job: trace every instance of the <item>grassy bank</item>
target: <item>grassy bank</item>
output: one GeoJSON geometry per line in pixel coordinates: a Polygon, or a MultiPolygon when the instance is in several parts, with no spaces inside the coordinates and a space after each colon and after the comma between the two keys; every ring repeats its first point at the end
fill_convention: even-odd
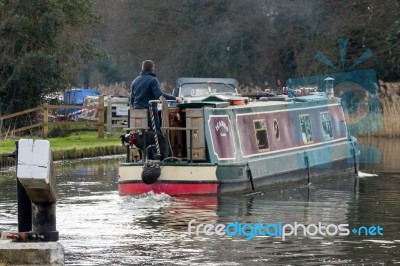
{"type": "MultiPolygon", "coordinates": [[[[99,139],[97,136],[97,132],[77,132],[67,137],[59,138],[48,138],[52,150],[53,160],[72,159],[118,154],[123,154],[126,150],[121,146],[120,141],[117,136],[107,136],[103,139],[99,139]]],[[[15,141],[19,139],[12,139],[8,140],[4,140],[0,141],[0,154],[9,154],[15,150],[15,141]]]]}

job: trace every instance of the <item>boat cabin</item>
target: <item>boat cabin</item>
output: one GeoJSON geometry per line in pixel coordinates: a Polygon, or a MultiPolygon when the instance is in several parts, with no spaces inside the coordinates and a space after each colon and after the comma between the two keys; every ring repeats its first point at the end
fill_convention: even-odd
{"type": "MultiPolygon", "coordinates": [[[[167,149],[168,157],[176,157],[183,161],[207,162],[211,163],[243,161],[247,158],[261,156],[282,151],[331,142],[347,138],[347,130],[341,105],[338,99],[330,99],[320,96],[309,96],[287,99],[283,98],[249,103],[247,98],[219,95],[217,96],[210,96],[198,102],[183,103],[169,109],[168,121],[169,126],[165,129],[168,135],[167,147],[159,147],[167,149]]],[[[148,114],[147,110],[131,110],[130,125],[130,130],[142,130],[147,128],[148,114]]]]}
{"type": "MultiPolygon", "coordinates": [[[[356,139],[349,135],[342,107],[339,98],[328,98],[323,95],[313,95],[291,98],[266,97],[256,101],[250,101],[246,98],[234,95],[210,95],[196,102],[189,101],[168,107],[168,113],[163,110],[164,126],[160,128],[164,133],[163,141],[159,141],[159,148],[165,150],[160,161],[148,160],[145,148],[142,161],[132,162],[129,155],[126,163],[122,163],[119,169],[119,194],[124,195],[146,193],[150,191],[172,195],[187,194],[217,194],[244,191],[259,191],[270,186],[274,188],[283,187],[292,184],[307,184],[320,180],[329,180],[357,173],[359,152],[356,139]]],[[[141,131],[143,136],[148,135],[147,128],[148,119],[146,110],[131,110],[130,131],[141,131]]]]}

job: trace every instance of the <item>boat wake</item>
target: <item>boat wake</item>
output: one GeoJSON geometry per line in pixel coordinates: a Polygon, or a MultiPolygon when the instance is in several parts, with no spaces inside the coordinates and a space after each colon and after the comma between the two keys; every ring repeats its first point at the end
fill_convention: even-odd
{"type": "Polygon", "coordinates": [[[150,192],[138,195],[128,197],[124,197],[124,201],[125,201],[130,204],[128,205],[134,206],[139,209],[156,209],[168,206],[172,203],[171,202],[172,197],[166,194],[162,193],[155,193],[151,190],[150,192]]]}
{"type": "Polygon", "coordinates": [[[358,173],[358,177],[364,178],[365,177],[370,177],[379,176],[376,174],[365,173],[360,171],[359,171],[358,173]]]}
{"type": "Polygon", "coordinates": [[[168,201],[172,198],[170,195],[163,193],[155,193],[152,191],[150,191],[150,192],[142,194],[132,197],[133,198],[140,200],[146,200],[165,201],[167,200],[168,201]]]}

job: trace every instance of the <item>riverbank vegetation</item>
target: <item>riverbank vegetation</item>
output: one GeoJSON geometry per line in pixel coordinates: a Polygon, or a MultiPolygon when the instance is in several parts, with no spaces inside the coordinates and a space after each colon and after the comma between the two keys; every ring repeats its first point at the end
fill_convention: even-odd
{"type": "MultiPolygon", "coordinates": [[[[400,96],[394,95],[393,97],[381,99],[382,115],[382,125],[380,130],[373,131],[368,134],[368,136],[377,137],[389,137],[391,138],[400,137],[400,96]]],[[[372,122],[376,124],[376,121],[372,122]]]]}
{"type": "MultiPolygon", "coordinates": [[[[150,0],[146,1],[134,0],[108,1],[97,0],[77,1],[39,0],[35,1],[2,1],[0,7],[0,116],[32,108],[45,101],[45,96],[52,92],[59,92],[72,87],[92,87],[102,84],[99,89],[102,93],[127,96],[132,79],[140,72],[140,63],[145,59],[155,59],[158,77],[164,88],[171,89],[177,77],[187,76],[202,77],[232,77],[238,79],[245,92],[254,87],[256,91],[284,89],[289,78],[312,76],[369,69],[375,69],[378,79],[390,82],[400,80],[400,2],[395,0],[367,1],[326,1],[314,0],[304,1],[278,0],[228,1],[224,0],[184,1],[174,0],[164,1],[150,0]]],[[[383,114],[380,118],[371,117],[360,126],[377,125],[373,130],[364,130],[362,134],[391,137],[400,136],[400,126],[398,120],[399,101],[388,94],[380,94],[383,114]]],[[[23,126],[30,124],[36,117],[27,117],[16,121],[23,126]]],[[[0,127],[9,129],[9,125],[4,122],[0,127]]]]}
{"type": "MultiPolygon", "coordinates": [[[[98,46],[98,42],[87,33],[90,28],[100,22],[100,17],[95,9],[92,1],[67,1],[40,0],[36,1],[0,1],[0,115],[13,113],[36,107],[44,101],[46,96],[51,93],[61,91],[71,86],[71,82],[78,71],[90,62],[104,54],[104,49],[98,46]]],[[[27,116],[18,120],[18,124],[23,126],[33,118],[27,116]]]]}
{"type": "Polygon", "coordinates": [[[96,27],[87,31],[98,38],[111,56],[94,62],[77,76],[76,82],[88,81],[91,85],[109,84],[125,81],[128,85],[140,70],[140,62],[150,57],[155,60],[159,79],[173,85],[177,77],[184,76],[207,77],[234,77],[243,85],[258,86],[264,90],[267,86],[274,89],[284,86],[288,78],[301,77],[330,73],[371,68],[376,69],[379,79],[387,81],[396,81],[400,79],[399,62],[400,41],[399,30],[400,3],[395,0],[367,1],[325,1],[315,0],[303,1],[281,0],[228,1],[224,0],[184,1],[175,0],[163,1],[152,0],[147,1],[125,0],[121,1],[96,1],[96,7],[103,21],[96,27]],[[338,39],[347,39],[348,43],[345,56],[342,61],[338,43],[338,39]],[[356,60],[369,49],[373,56],[360,64],[356,60]],[[326,56],[325,63],[316,59],[318,52],[326,56]]]}
{"type": "Polygon", "coordinates": [[[379,92],[380,102],[382,114],[382,127],[377,131],[373,132],[368,136],[381,137],[400,137],[400,82],[390,82],[392,83],[384,82],[379,82],[379,92]]]}
{"type": "MultiPolygon", "coordinates": [[[[109,155],[122,154],[127,150],[122,146],[117,136],[107,136],[103,139],[99,139],[96,132],[78,132],[72,134],[69,136],[61,138],[50,138],[48,139],[50,143],[54,160],[71,159],[109,155]]],[[[10,139],[8,140],[0,141],[0,154],[9,154],[15,150],[15,142],[16,140],[10,139]]]]}
{"type": "Polygon", "coordinates": [[[355,105],[356,110],[352,112],[345,108],[344,107],[345,114],[345,118],[349,133],[353,136],[358,137],[395,138],[400,136],[400,95],[396,94],[393,94],[389,97],[381,94],[371,96],[375,101],[367,100],[363,102],[356,98],[357,103],[355,105]],[[374,107],[371,106],[374,101],[374,107]]]}
{"type": "Polygon", "coordinates": [[[0,7],[1,26],[0,51],[0,93],[12,101],[2,101],[16,108],[0,108],[1,113],[36,107],[32,101],[52,90],[62,90],[69,87],[93,87],[99,84],[131,83],[132,79],[140,72],[140,64],[144,59],[153,58],[156,62],[159,80],[172,85],[179,76],[214,77],[235,77],[242,85],[276,89],[283,87],[289,78],[371,68],[376,69],[379,79],[387,81],[399,81],[400,43],[399,29],[400,3],[395,0],[369,1],[327,1],[313,0],[305,1],[277,0],[229,1],[224,0],[186,1],[173,0],[160,2],[156,0],[143,1],[133,0],[109,1],[94,0],[80,1],[59,1],[41,0],[36,2],[22,1],[5,1],[0,7]],[[344,50],[338,47],[338,39],[346,39],[348,43],[344,50]],[[371,56],[362,62],[358,60],[363,54],[371,56]]]}

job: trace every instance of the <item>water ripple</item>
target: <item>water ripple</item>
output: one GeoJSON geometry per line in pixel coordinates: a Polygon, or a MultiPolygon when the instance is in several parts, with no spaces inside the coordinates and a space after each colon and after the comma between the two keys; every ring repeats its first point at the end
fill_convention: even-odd
{"type": "MultiPolygon", "coordinates": [[[[274,191],[267,191],[251,195],[205,196],[191,196],[171,197],[167,195],[150,193],[136,196],[122,197],[118,195],[116,182],[117,176],[117,163],[103,165],[86,163],[82,165],[62,164],[57,166],[59,198],[57,205],[57,228],[60,233],[60,241],[65,247],[67,265],[263,265],[320,265],[399,264],[400,251],[400,209],[398,208],[400,183],[400,173],[380,174],[359,179],[349,179],[328,183],[315,184],[274,191]],[[334,224],[347,223],[351,227],[380,224],[384,229],[384,237],[379,237],[350,235],[329,237],[297,235],[288,237],[284,242],[281,237],[258,236],[247,242],[243,236],[239,237],[223,236],[188,233],[188,224],[189,220],[196,220],[196,224],[207,223],[214,225],[236,222],[255,224],[260,221],[266,223],[292,223],[296,222],[308,225],[313,223],[334,224]]],[[[15,180],[11,175],[0,179],[0,230],[16,230],[16,221],[15,180]]]]}

